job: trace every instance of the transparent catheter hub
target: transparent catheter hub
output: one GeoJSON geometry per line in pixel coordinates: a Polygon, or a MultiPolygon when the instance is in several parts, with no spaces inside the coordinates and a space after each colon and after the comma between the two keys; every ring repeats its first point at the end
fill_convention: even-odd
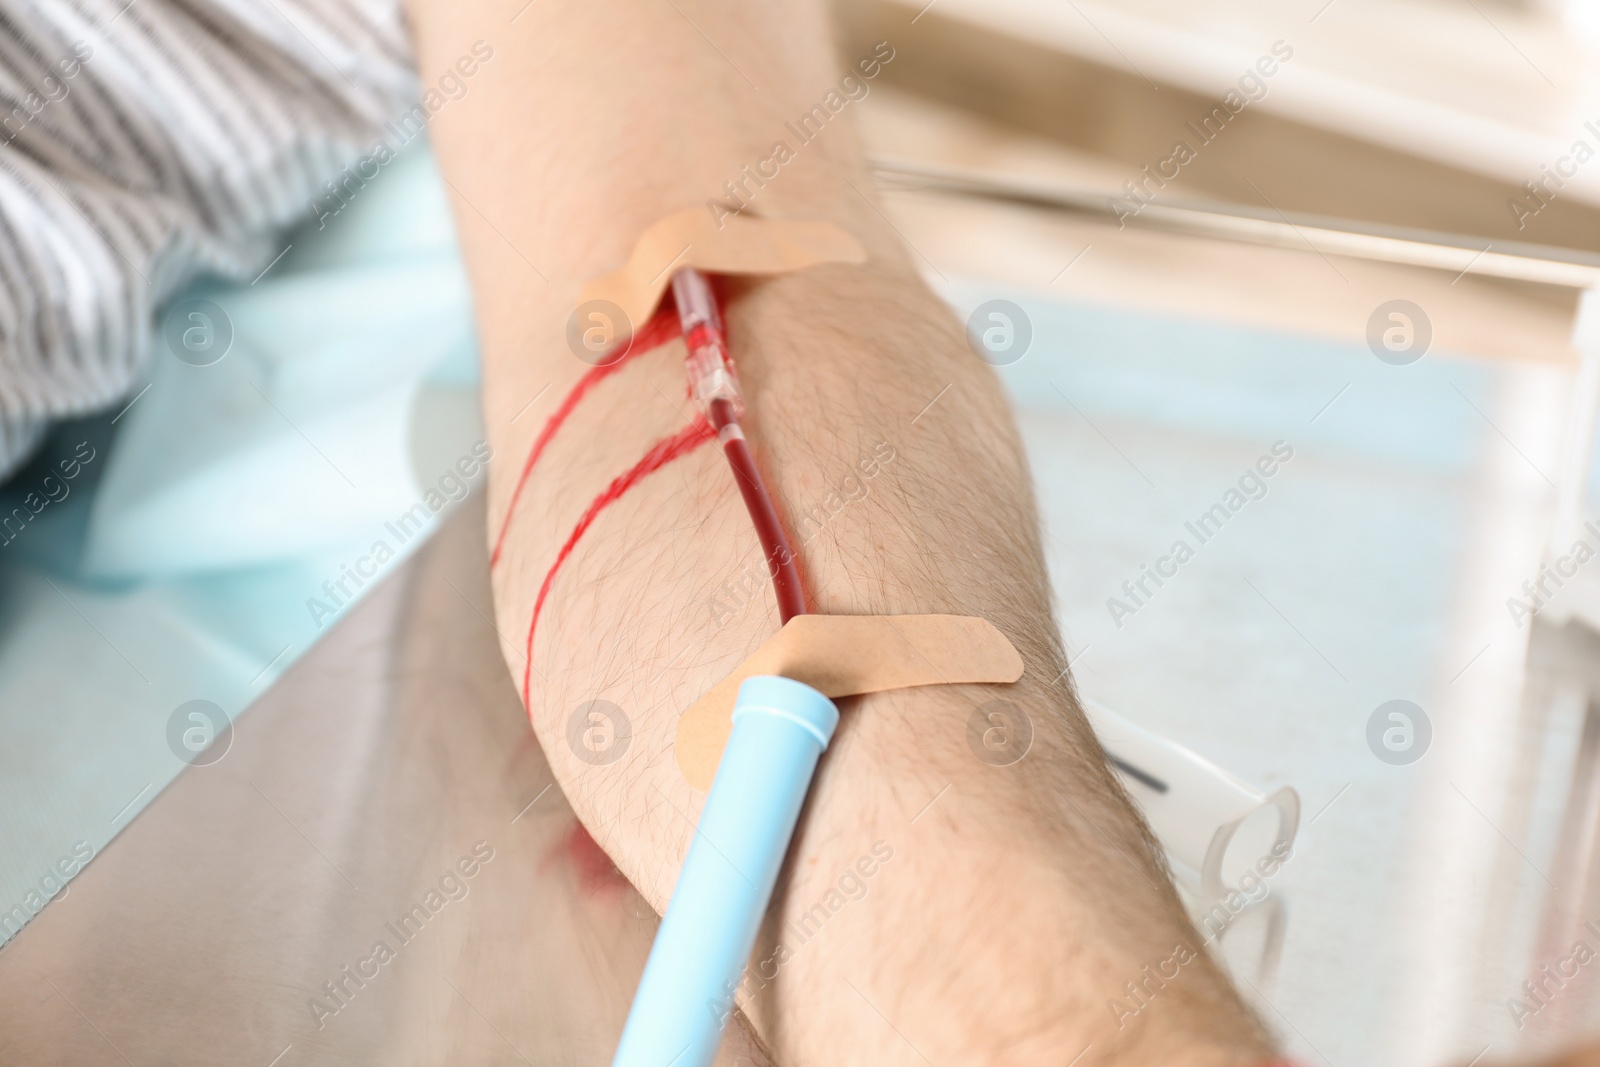
{"type": "Polygon", "coordinates": [[[691,267],[676,271],[672,279],[674,298],[688,349],[686,364],[691,396],[698,407],[720,432],[722,428],[713,407],[714,401],[725,401],[731,405],[731,416],[724,421],[737,420],[743,413],[736,372],[727,350],[721,318],[710,284],[703,274],[691,267]]]}
{"type": "Polygon", "coordinates": [[[716,295],[705,276],[693,267],[682,267],[673,275],[672,282],[679,320],[688,350],[686,366],[691,395],[711,426],[716,431],[763,550],[775,593],[780,623],[806,612],[806,600],[797,561],[776,506],[738,421],[743,411],[735,369],[730,356],[716,295]]]}

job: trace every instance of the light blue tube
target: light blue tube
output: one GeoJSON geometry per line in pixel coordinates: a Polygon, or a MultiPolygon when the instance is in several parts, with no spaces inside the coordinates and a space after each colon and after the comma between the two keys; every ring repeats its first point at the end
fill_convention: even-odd
{"type": "Polygon", "coordinates": [[[732,731],[672,897],[655,940],[613,1062],[613,1067],[705,1067],[713,1062],[733,1006],[734,993],[747,964],[818,760],[836,730],[838,711],[829,699],[813,688],[780,676],[755,676],[741,684],[733,716],[732,731]]]}

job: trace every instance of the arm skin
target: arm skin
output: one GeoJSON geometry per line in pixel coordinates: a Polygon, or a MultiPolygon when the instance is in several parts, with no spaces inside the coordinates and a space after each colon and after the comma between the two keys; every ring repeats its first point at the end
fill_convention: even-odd
{"type": "MultiPolygon", "coordinates": [[[[814,610],[836,614],[938,612],[984,615],[1009,634],[1028,664],[1017,687],[934,687],[843,701],[843,723],[819,775],[755,959],[791,947],[774,980],[739,1001],[751,1031],[783,1065],[1047,1063],[1106,1063],[1251,1064],[1271,1057],[1269,1040],[1219,972],[1202,954],[1120,1026],[1106,1003],[1183,945],[1198,947],[1148,833],[1114,780],[1074,698],[1053,623],[1029,480],[1012,419],[991,370],[968,351],[957,323],[921,282],[907,251],[875,204],[848,116],[805,146],[755,198],[759,213],[835,220],[865,241],[872,260],[735,286],[727,315],[749,409],[743,423],[792,530],[885,441],[894,457],[799,550],[814,610]],[[1026,709],[1036,730],[1031,751],[1011,767],[987,766],[967,747],[967,722],[977,705],[1004,696],[1026,709]],[[880,842],[893,853],[809,941],[785,933],[880,842]]],[[[412,0],[421,73],[431,83],[482,39],[495,55],[429,124],[476,294],[491,445],[490,528],[497,531],[531,440],[586,367],[566,348],[564,330],[584,280],[616,268],[645,227],[670,211],[703,204],[790,135],[783,129],[839,82],[824,13],[815,2],[767,5],[718,0],[506,0],[412,0]]],[[[753,531],[719,449],[704,447],[651,476],[595,523],[550,590],[532,657],[531,718],[558,777],[587,828],[658,911],[668,900],[702,799],[681,780],[670,753],[674,717],[777,629],[753,531]],[[565,742],[569,715],[595,697],[623,707],[634,735],[624,759],[591,768],[565,742]],[[758,598],[718,619],[712,604],[722,584],[752,566],[763,579],[758,598]]],[[[674,341],[600,383],[550,445],[525,492],[494,585],[507,662],[519,680],[533,599],[560,546],[596,493],[686,420],[682,343],[674,341]]]]}

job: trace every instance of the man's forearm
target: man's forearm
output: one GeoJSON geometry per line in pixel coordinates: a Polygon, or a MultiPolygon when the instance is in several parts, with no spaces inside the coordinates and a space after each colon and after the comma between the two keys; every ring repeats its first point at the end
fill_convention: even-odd
{"type": "MultiPolygon", "coordinates": [[[[491,474],[490,529],[504,521],[525,454],[550,413],[588,367],[565,348],[564,329],[583,280],[616,267],[644,227],[670,211],[729,198],[723,185],[785,141],[794,157],[753,196],[754,212],[839,221],[869,246],[871,262],[735,286],[727,317],[748,406],[745,426],[792,530],[814,609],[827,614],[949,612],[986,616],[1013,638],[1028,666],[1017,687],[933,687],[844,702],[844,721],[822,769],[741,1003],[781,1063],[1066,1062],[1091,1043],[1089,1062],[1118,1052],[1201,1062],[1245,1062],[1266,1052],[1253,1021],[1204,956],[1186,965],[1137,1020],[1117,1020],[1105,1006],[1182,945],[1199,950],[1146,834],[1110,774],[1064,678],[1021,449],[996,381],[919,278],[875,206],[847,118],[802,144],[784,127],[837,85],[819,9],[692,2],[470,5],[415,2],[423,77],[485,40],[496,50],[466,98],[441,112],[432,129],[478,301],[488,431],[499,458],[491,474]],[[967,743],[974,711],[1003,698],[1032,723],[1033,747],[1018,763],[995,767],[967,743]]],[[[529,675],[531,717],[583,821],[652,903],[664,907],[699,809],[670,756],[674,716],[769,636],[777,624],[758,546],[721,455],[703,448],[643,480],[592,524],[550,587],[530,656],[524,640],[545,576],[598,492],[689,418],[676,342],[608,377],[574,411],[519,500],[494,588],[510,666],[529,675]],[[616,763],[593,767],[565,744],[572,709],[599,697],[620,705],[633,722],[632,750],[616,763]]]]}

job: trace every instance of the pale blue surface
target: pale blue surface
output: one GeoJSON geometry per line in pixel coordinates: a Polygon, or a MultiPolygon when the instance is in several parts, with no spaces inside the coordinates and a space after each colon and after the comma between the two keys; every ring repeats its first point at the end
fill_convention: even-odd
{"type": "MultiPolygon", "coordinates": [[[[395,162],[323,231],[310,227],[284,238],[292,249],[255,284],[202,284],[176,300],[202,296],[222,307],[236,334],[222,361],[201,368],[179,361],[158,335],[145,391],[115,423],[116,412],[56,428],[50,448],[68,454],[83,440],[96,451],[59,503],[51,503],[0,552],[0,916],[28,903],[27,893],[77,841],[102,849],[185,765],[167,746],[167,720],[183,702],[204,698],[235,718],[332,625],[308,610],[308,601],[383,538],[394,553],[365,589],[394,567],[438,525],[443,511],[403,543],[383,526],[420,500],[418,437],[447,458],[461,453],[463,428],[475,417],[475,346],[467,291],[444,199],[429,156],[415,153],[395,162]]],[[[0,514],[9,515],[56,464],[53,451],[25,468],[0,493],[0,514]]],[[[15,933],[15,921],[0,924],[0,943],[15,933]]]]}
{"type": "MultiPolygon", "coordinates": [[[[1015,403],[1044,521],[1052,586],[1078,689],[1132,720],[1193,749],[1260,788],[1296,787],[1306,811],[1293,859],[1270,886],[1290,910],[1282,966],[1265,995],[1299,1030],[1283,1029],[1297,1062],[1370,1063],[1384,1058],[1386,1028],[1407,1025],[1397,952],[1410,890],[1404,879],[1405,851],[1415,832],[1421,764],[1398,768],[1375,760],[1364,739],[1365,721],[1380,702],[1401,697],[1435,709],[1464,660],[1449,660],[1449,617],[1479,507],[1485,456],[1512,447],[1485,420],[1513,374],[1550,373],[1550,369],[1433,354],[1408,367],[1385,364],[1364,347],[1112,308],[1052,302],[979,283],[947,285],[943,293],[963,319],[982,301],[1002,296],[1020,304],[1033,322],[1033,348],[1000,374],[1015,403]],[[1185,527],[1279,439],[1292,443],[1296,456],[1270,480],[1267,497],[1250,503],[1133,617],[1116,626],[1106,602],[1185,532],[1185,527]]],[[[1479,1011],[1482,1032],[1461,1034],[1467,1054],[1504,1037],[1503,1003],[1479,1011]]]]}
{"type": "Polygon", "coordinates": [[[758,675],[742,682],[733,714],[733,728],[639,986],[612,1067],[706,1067],[715,1056],[734,1005],[734,994],[752,951],[819,757],[838,726],[838,710],[823,694],[797,681],[758,675]]]}

